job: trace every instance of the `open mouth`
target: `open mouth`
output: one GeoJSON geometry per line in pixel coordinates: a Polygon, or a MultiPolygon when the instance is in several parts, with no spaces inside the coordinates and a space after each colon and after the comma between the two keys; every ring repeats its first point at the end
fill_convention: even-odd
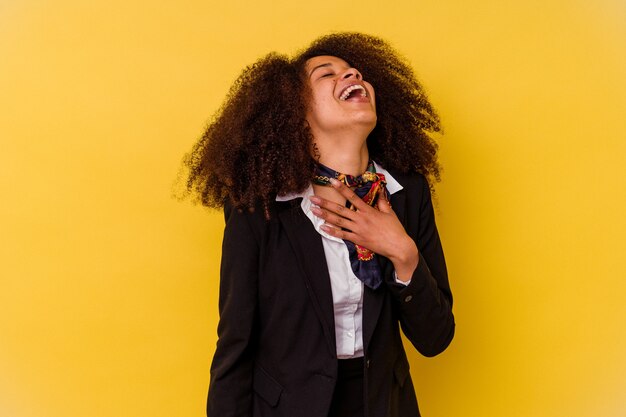
{"type": "Polygon", "coordinates": [[[339,98],[340,100],[345,101],[352,98],[359,97],[367,97],[367,92],[363,86],[358,84],[354,84],[345,88],[342,92],[339,98]]]}

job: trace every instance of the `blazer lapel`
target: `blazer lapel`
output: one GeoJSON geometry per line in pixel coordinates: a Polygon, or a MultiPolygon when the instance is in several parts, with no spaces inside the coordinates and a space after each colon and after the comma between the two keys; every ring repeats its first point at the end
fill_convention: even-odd
{"type": "MultiPolygon", "coordinates": [[[[366,286],[364,292],[363,321],[363,341],[366,353],[378,320],[384,300],[384,295],[385,291],[382,287],[383,283],[376,291],[366,286]]],[[[397,216],[403,225],[406,225],[405,208],[406,191],[403,189],[391,195],[390,200],[392,207],[397,216]]],[[[385,281],[393,279],[392,275],[394,270],[393,265],[388,258],[381,256],[377,256],[378,260],[380,264],[382,273],[385,281]]],[[[397,178],[395,174],[393,178],[397,178]]]]}
{"type": "Polygon", "coordinates": [[[296,260],[303,273],[302,275],[314,309],[322,324],[324,334],[332,354],[336,355],[334,312],[331,285],[323,247],[321,237],[314,228],[310,221],[302,211],[299,203],[300,198],[284,204],[291,204],[290,208],[279,213],[279,217],[295,254],[296,260]]]}

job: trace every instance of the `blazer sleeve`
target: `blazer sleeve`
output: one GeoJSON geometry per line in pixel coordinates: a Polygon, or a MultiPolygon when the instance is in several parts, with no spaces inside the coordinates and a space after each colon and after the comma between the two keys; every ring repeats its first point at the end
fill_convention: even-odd
{"type": "Polygon", "coordinates": [[[419,262],[408,287],[391,281],[388,284],[396,300],[400,316],[400,322],[404,333],[419,352],[425,356],[431,357],[443,352],[453,339],[455,328],[454,316],[452,312],[452,295],[449,283],[443,250],[435,222],[434,212],[428,184],[424,177],[419,177],[421,181],[418,194],[417,210],[409,204],[407,208],[413,212],[407,214],[414,217],[409,222],[408,233],[415,241],[419,251],[419,262]]]}
{"type": "Polygon", "coordinates": [[[230,206],[225,206],[225,223],[220,274],[218,339],[212,363],[207,408],[207,417],[250,417],[252,413],[252,384],[257,307],[257,283],[259,248],[250,224],[249,214],[239,212],[230,206]]]}

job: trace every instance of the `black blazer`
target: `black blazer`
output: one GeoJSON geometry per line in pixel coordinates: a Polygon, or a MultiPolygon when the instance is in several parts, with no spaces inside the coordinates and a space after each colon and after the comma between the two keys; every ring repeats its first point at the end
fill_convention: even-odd
{"type": "MultiPolygon", "coordinates": [[[[332,293],[321,238],[300,208],[300,198],[288,202],[274,203],[269,222],[260,209],[252,213],[225,208],[226,225],[224,235],[220,282],[218,340],[212,364],[207,409],[208,417],[327,417],[337,376],[337,370],[332,293]]],[[[397,285],[393,278],[393,265],[384,257],[379,257],[386,282],[376,290],[365,287],[363,313],[365,407],[366,417],[416,417],[419,412],[405,352],[402,344],[399,327],[419,352],[426,356],[433,356],[443,351],[453,338],[455,324],[451,309],[452,300],[442,248],[436,227],[428,184],[422,176],[391,173],[405,188],[391,196],[392,206],[408,233],[415,241],[420,252],[419,263],[408,286],[397,285]]]]}

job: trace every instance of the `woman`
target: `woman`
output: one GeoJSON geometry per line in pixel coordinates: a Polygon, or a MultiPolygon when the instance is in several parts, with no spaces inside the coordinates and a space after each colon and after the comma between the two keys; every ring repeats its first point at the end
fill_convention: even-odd
{"type": "Polygon", "coordinates": [[[420,416],[399,328],[422,355],[433,356],[445,350],[454,335],[452,300],[442,249],[435,223],[428,182],[439,179],[436,146],[428,133],[440,131],[439,120],[408,65],[383,40],[362,34],[344,33],[323,37],[292,59],[272,53],[246,69],[233,86],[225,102],[185,161],[190,171],[187,186],[208,207],[224,207],[226,223],[224,235],[220,283],[218,342],[213,360],[207,408],[208,417],[247,416],[322,417],[331,416],[420,416]]]}

